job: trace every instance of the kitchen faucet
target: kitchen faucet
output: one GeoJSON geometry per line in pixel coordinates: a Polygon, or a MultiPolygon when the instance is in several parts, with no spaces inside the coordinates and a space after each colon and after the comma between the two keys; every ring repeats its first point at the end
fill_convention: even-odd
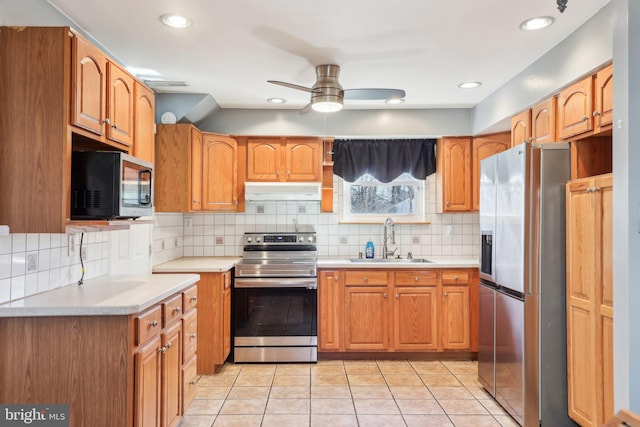
{"type": "Polygon", "coordinates": [[[388,251],[387,242],[390,236],[391,240],[391,244],[396,244],[395,239],[395,233],[394,222],[390,216],[384,221],[383,230],[384,235],[383,238],[383,252],[382,257],[386,260],[390,254],[393,258],[393,255],[398,248],[397,247],[392,251],[388,251]],[[388,233],[388,225],[391,229],[391,233],[388,233]]]}

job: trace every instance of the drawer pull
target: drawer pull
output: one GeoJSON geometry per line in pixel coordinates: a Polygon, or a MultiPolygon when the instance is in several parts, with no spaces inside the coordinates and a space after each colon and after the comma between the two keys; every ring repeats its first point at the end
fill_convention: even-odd
{"type": "Polygon", "coordinates": [[[399,299],[399,295],[397,292],[395,295],[396,300],[397,299],[399,299]]]}
{"type": "Polygon", "coordinates": [[[191,380],[189,383],[189,384],[194,385],[196,384],[196,380],[191,380]]]}
{"type": "Polygon", "coordinates": [[[419,281],[419,277],[417,276],[415,276],[414,280],[415,278],[415,282],[418,282],[419,281]]]}
{"type": "Polygon", "coordinates": [[[445,296],[443,297],[447,297],[448,295],[449,294],[445,292],[443,295],[445,296]]]}
{"type": "Polygon", "coordinates": [[[190,300],[193,302],[197,301],[197,296],[191,296],[190,300]]]}
{"type": "Polygon", "coordinates": [[[386,294],[388,293],[384,293],[383,296],[385,299],[386,299],[388,295],[386,294]]]}
{"type": "Polygon", "coordinates": [[[149,323],[149,328],[152,328],[158,326],[158,321],[154,320],[149,323]]]}
{"type": "Polygon", "coordinates": [[[181,310],[181,308],[179,307],[175,307],[173,310],[174,313],[179,313],[181,310]]]}
{"type": "Polygon", "coordinates": [[[165,346],[161,347],[160,346],[159,351],[161,353],[166,353],[167,349],[167,347],[163,347],[165,346]]]}
{"type": "Polygon", "coordinates": [[[456,281],[460,278],[456,275],[454,277],[455,282],[456,281]]]}
{"type": "Polygon", "coordinates": [[[363,280],[364,282],[368,282],[368,278],[366,275],[363,280]]]}
{"type": "Polygon", "coordinates": [[[166,348],[168,349],[172,347],[172,343],[170,342],[166,344],[166,348]]]}
{"type": "Polygon", "coordinates": [[[195,339],[196,338],[196,334],[194,333],[193,332],[190,336],[191,339],[195,339]]]}

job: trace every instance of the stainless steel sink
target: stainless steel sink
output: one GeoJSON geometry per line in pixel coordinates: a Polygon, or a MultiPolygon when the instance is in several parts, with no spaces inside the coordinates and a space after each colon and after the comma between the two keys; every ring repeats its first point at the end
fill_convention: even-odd
{"type": "Polygon", "coordinates": [[[349,258],[347,261],[357,263],[430,263],[434,262],[427,259],[421,258],[402,259],[394,258],[389,258],[385,259],[381,258],[349,258]]]}

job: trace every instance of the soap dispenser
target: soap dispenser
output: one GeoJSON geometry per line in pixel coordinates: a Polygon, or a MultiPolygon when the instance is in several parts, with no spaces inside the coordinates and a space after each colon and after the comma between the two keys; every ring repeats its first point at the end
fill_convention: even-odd
{"type": "Polygon", "coordinates": [[[365,246],[365,257],[368,259],[373,259],[374,257],[374,245],[371,239],[369,239],[365,246]]]}

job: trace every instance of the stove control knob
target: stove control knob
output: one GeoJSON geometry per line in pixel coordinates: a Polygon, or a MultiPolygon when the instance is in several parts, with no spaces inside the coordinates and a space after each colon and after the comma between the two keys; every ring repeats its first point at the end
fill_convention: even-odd
{"type": "Polygon", "coordinates": [[[246,243],[251,243],[253,239],[251,238],[253,237],[247,237],[246,241],[248,242],[246,243]]]}
{"type": "Polygon", "coordinates": [[[260,243],[261,242],[261,238],[260,237],[256,237],[256,243],[260,243]]]}
{"type": "Polygon", "coordinates": [[[302,236],[301,235],[298,239],[299,243],[303,243],[304,241],[304,237],[302,236]]]}
{"type": "Polygon", "coordinates": [[[308,242],[311,243],[313,243],[314,239],[312,236],[309,236],[308,238],[308,242]]]}

